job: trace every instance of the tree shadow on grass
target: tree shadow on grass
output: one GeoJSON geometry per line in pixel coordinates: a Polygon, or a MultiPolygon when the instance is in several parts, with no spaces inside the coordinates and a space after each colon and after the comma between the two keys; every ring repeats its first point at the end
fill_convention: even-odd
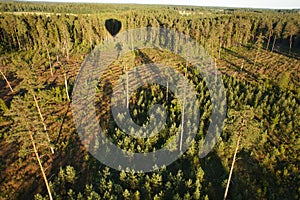
{"type": "MultiPolygon", "coordinates": [[[[273,172],[266,168],[261,166],[259,162],[252,157],[249,152],[242,150],[237,154],[237,159],[234,168],[228,192],[227,199],[254,199],[297,199],[297,187],[292,180],[283,181],[273,172]]],[[[202,183],[204,188],[207,188],[207,192],[209,199],[223,199],[229,173],[232,161],[232,158],[229,159],[228,166],[225,168],[221,159],[215,152],[211,152],[206,158],[200,160],[202,168],[204,172],[204,178],[206,180],[202,183]]]]}
{"type": "Polygon", "coordinates": [[[223,199],[223,197],[225,189],[223,184],[224,180],[228,177],[228,173],[224,168],[222,164],[222,162],[218,156],[215,152],[210,152],[205,158],[201,159],[200,160],[201,166],[204,172],[204,177],[205,181],[203,182],[202,183],[204,188],[206,188],[209,199],[223,199]]]}

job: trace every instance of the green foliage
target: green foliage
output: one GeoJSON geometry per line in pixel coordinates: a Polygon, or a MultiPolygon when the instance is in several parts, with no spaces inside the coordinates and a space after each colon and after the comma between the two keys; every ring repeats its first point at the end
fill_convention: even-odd
{"type": "Polygon", "coordinates": [[[0,123],[4,121],[5,121],[4,114],[8,109],[4,101],[0,98],[0,123]]]}
{"type": "Polygon", "coordinates": [[[47,200],[48,198],[47,197],[43,197],[41,194],[37,194],[34,196],[34,200],[47,200]]]}
{"type": "Polygon", "coordinates": [[[290,87],[289,82],[290,84],[290,74],[287,72],[283,72],[285,73],[282,73],[278,83],[279,87],[284,90],[288,89],[290,87]]]}
{"type": "MultiPolygon", "coordinates": [[[[188,7],[166,6],[162,8],[156,6],[68,4],[46,4],[0,3],[2,12],[0,19],[0,47],[3,65],[11,75],[15,85],[13,97],[3,93],[0,102],[0,122],[11,117],[13,124],[5,125],[4,131],[6,136],[4,142],[5,152],[18,152],[22,157],[11,161],[6,155],[0,169],[5,173],[0,197],[11,197],[10,191],[18,191],[21,195],[14,198],[24,198],[21,185],[9,191],[13,182],[25,182],[35,188],[28,187],[24,193],[36,199],[46,199],[45,189],[37,183],[41,177],[32,172],[12,176],[8,173],[32,166],[32,146],[28,139],[28,132],[32,132],[39,150],[44,155],[49,154],[49,145],[53,146],[45,137],[44,126],[40,119],[33,97],[35,95],[43,113],[50,137],[58,151],[53,157],[43,156],[42,160],[46,163],[51,182],[51,188],[55,199],[216,199],[222,198],[234,147],[237,139],[237,131],[242,133],[241,143],[229,197],[233,199],[299,199],[299,160],[297,156],[299,151],[299,96],[294,95],[299,88],[299,75],[297,69],[300,60],[285,56],[287,44],[295,54],[299,48],[299,14],[294,12],[261,10],[213,9],[188,7]],[[199,99],[201,115],[199,133],[186,153],[175,162],[166,168],[145,174],[119,172],[105,167],[86,152],[80,144],[75,130],[64,87],[63,74],[68,71],[71,86],[85,55],[109,37],[103,23],[112,14],[122,22],[124,30],[128,29],[148,26],[173,28],[188,34],[206,48],[213,57],[219,58],[216,64],[222,72],[227,97],[228,115],[221,140],[211,153],[204,159],[198,159],[198,148],[207,131],[212,108],[209,92],[200,74],[182,64],[182,60],[175,58],[164,52],[136,50],[121,62],[116,62],[109,70],[109,81],[114,84],[116,74],[125,67],[146,63],[148,56],[151,62],[172,63],[177,70],[187,73],[187,77],[195,84],[199,99]],[[49,63],[47,49],[54,69],[54,77],[50,76],[48,67],[49,63]],[[196,13],[190,16],[182,16],[178,13],[180,9],[196,13]],[[8,150],[7,142],[15,145],[13,150],[8,150]],[[35,184],[30,184],[31,177],[38,177],[35,184]],[[35,196],[32,191],[40,191],[35,196]],[[241,130],[243,118],[245,125],[241,130]]],[[[94,103],[101,105],[98,111],[101,124],[106,125],[109,138],[122,149],[134,152],[146,152],[158,149],[172,140],[179,128],[181,113],[181,107],[174,95],[161,86],[153,84],[140,87],[130,98],[130,113],[134,121],[140,125],[146,125],[149,121],[148,111],[154,104],[161,104],[167,111],[167,125],[159,134],[146,139],[136,139],[124,133],[110,118],[110,109],[106,107],[110,95],[101,84],[97,89],[98,100],[94,103]]],[[[173,141],[172,151],[178,151],[178,143],[173,141]]],[[[117,118],[124,121],[124,116],[121,112],[117,118]]],[[[101,148],[100,144],[94,148],[101,148]]]]}
{"type": "Polygon", "coordinates": [[[11,107],[5,114],[13,119],[14,122],[10,130],[7,134],[6,138],[8,142],[15,143],[15,142],[20,145],[19,155],[22,157],[28,157],[32,155],[33,149],[31,141],[29,135],[32,134],[34,135],[34,139],[37,145],[41,147],[40,150],[50,145],[47,141],[46,135],[45,135],[43,127],[44,127],[41,121],[32,96],[27,94],[23,97],[15,96],[11,103],[11,107]]]}

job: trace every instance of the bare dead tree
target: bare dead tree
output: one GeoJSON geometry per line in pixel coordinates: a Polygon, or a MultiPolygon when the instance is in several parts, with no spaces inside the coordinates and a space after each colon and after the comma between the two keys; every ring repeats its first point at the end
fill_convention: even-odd
{"type": "Polygon", "coordinates": [[[68,101],[70,101],[70,99],[68,89],[68,83],[66,73],[64,73],[64,77],[65,81],[64,80],[65,84],[65,88],[68,101]]]}
{"type": "Polygon", "coordinates": [[[0,69],[0,72],[6,82],[9,87],[11,91],[11,92],[15,92],[14,91],[11,86],[8,80],[2,71],[0,69]]]}
{"type": "MultiPolygon", "coordinates": [[[[37,100],[35,95],[33,94],[35,93],[32,93],[35,103],[37,109],[42,123],[43,125],[44,131],[45,131],[48,142],[51,143],[51,141],[49,135],[47,131],[47,129],[44,118],[42,114],[37,100]]],[[[51,145],[50,147],[51,153],[54,154],[54,149],[51,145]]]]}
{"type": "Polygon", "coordinates": [[[49,66],[51,75],[53,78],[53,73],[51,59],[50,54],[48,48],[46,48],[48,58],[49,62],[49,66]]]}

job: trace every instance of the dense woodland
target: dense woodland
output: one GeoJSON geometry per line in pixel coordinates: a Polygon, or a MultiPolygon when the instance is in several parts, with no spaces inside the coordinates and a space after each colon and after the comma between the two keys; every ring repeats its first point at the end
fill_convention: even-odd
{"type": "MultiPolygon", "coordinates": [[[[0,136],[1,152],[0,199],[49,199],[50,195],[55,199],[223,199],[226,187],[230,182],[227,199],[299,199],[300,189],[299,165],[300,161],[300,141],[299,137],[300,123],[300,72],[300,10],[267,10],[189,7],[179,6],[150,6],[128,5],[20,3],[0,3],[0,136]],[[191,146],[180,159],[168,166],[154,172],[142,173],[119,171],[109,168],[92,157],[81,143],[76,132],[72,116],[72,90],[76,76],[86,56],[97,46],[111,37],[105,26],[105,20],[115,18],[122,23],[121,31],[142,27],[165,27],[182,32],[192,37],[208,51],[221,73],[226,90],[227,104],[227,115],[219,142],[205,158],[198,158],[198,152],[210,122],[211,104],[205,82],[197,72],[188,69],[187,76],[195,85],[199,98],[201,118],[197,136],[191,146]],[[232,177],[228,182],[232,167],[232,177]],[[182,14],[183,9],[189,15],[182,14]]],[[[153,104],[162,104],[168,112],[167,127],[156,136],[141,140],[137,140],[122,132],[113,121],[108,103],[111,92],[102,81],[98,84],[96,98],[97,116],[102,127],[107,129],[111,140],[120,147],[129,151],[138,152],[152,151],[161,147],[178,129],[181,116],[180,106],[172,94],[163,87],[155,84],[143,86],[130,97],[130,110],[133,120],[140,125],[148,121],[147,111],[153,104]]],[[[147,50],[135,50],[133,54],[125,55],[111,65],[105,78],[112,86],[115,81],[115,74],[124,74],[127,69],[150,62],[170,63],[177,70],[183,72],[186,67],[185,62],[168,52],[147,50]]]]}

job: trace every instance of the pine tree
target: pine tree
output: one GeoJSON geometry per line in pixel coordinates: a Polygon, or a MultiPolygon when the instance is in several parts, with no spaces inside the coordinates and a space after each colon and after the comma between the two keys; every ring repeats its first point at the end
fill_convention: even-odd
{"type": "Polygon", "coordinates": [[[7,141],[12,142],[18,142],[20,146],[19,156],[24,157],[32,157],[32,153],[33,151],[36,158],[44,180],[48,193],[50,199],[52,200],[52,196],[48,180],[45,171],[43,164],[42,156],[48,155],[50,153],[44,148],[50,146],[50,145],[46,136],[44,133],[44,125],[40,120],[32,99],[32,95],[26,95],[23,97],[15,96],[11,104],[11,107],[6,114],[12,118],[14,122],[8,135],[7,141]]]}
{"type": "Polygon", "coordinates": [[[229,177],[227,181],[227,184],[226,189],[224,195],[224,200],[227,198],[228,193],[232,175],[236,160],[236,157],[242,143],[242,147],[248,149],[253,146],[257,145],[258,142],[260,137],[260,131],[259,124],[254,118],[255,114],[255,110],[253,108],[249,107],[245,107],[240,111],[236,111],[232,110],[228,110],[229,116],[225,129],[226,132],[231,132],[231,134],[234,134],[232,140],[235,144],[232,164],[230,170],[229,177]]]}
{"type": "Polygon", "coordinates": [[[293,37],[298,33],[299,29],[299,28],[294,21],[290,19],[287,23],[286,25],[283,33],[284,37],[289,38],[289,53],[291,53],[293,42],[293,37]]]}

